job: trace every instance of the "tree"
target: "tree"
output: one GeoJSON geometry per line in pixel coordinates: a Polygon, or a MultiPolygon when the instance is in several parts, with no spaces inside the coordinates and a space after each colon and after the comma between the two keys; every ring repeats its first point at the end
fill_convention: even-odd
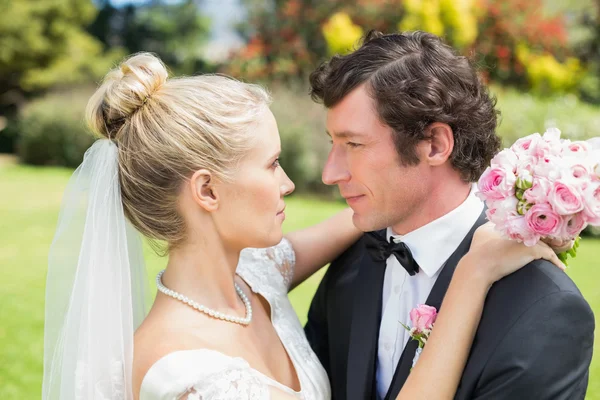
{"type": "Polygon", "coordinates": [[[235,54],[225,72],[250,79],[262,79],[305,80],[307,75],[319,62],[332,53],[347,52],[357,46],[362,35],[372,29],[384,32],[421,29],[444,35],[450,43],[460,48],[467,48],[477,37],[477,25],[474,0],[462,0],[458,2],[450,0],[275,0],[266,3],[262,0],[245,0],[246,8],[250,10],[248,22],[240,27],[241,34],[247,38],[248,45],[235,54]]]}
{"type": "Polygon", "coordinates": [[[22,103],[27,94],[48,88],[54,85],[76,83],[94,78],[103,73],[111,61],[104,58],[101,44],[83,29],[95,18],[96,10],[90,0],[60,0],[46,1],[24,0],[15,1],[3,0],[0,3],[0,115],[5,115],[22,103]]]}
{"type": "Polygon", "coordinates": [[[161,59],[178,73],[190,74],[196,72],[203,64],[203,46],[208,37],[210,25],[210,20],[201,14],[198,5],[192,0],[174,2],[155,0],[147,4],[137,6],[129,5],[122,8],[114,8],[109,1],[104,0],[96,19],[89,28],[90,32],[104,44],[105,48],[122,47],[129,53],[135,53],[141,51],[148,51],[156,53],[161,59]]]}
{"type": "Polygon", "coordinates": [[[13,122],[19,110],[29,97],[54,86],[75,84],[97,78],[106,72],[116,55],[112,52],[104,54],[101,43],[85,31],[84,27],[95,18],[96,10],[90,0],[56,0],[50,1],[28,0],[0,0],[0,151],[13,152],[17,136],[17,129],[13,122]]]}
{"type": "Polygon", "coordinates": [[[247,45],[234,55],[225,67],[224,72],[251,80],[262,79],[274,79],[288,81],[303,81],[316,65],[329,54],[329,46],[324,37],[323,28],[333,14],[340,12],[348,15],[353,23],[363,27],[365,31],[372,29],[387,31],[392,30],[394,25],[398,20],[398,0],[274,0],[267,2],[263,0],[245,0],[246,7],[249,11],[248,21],[239,27],[239,31],[247,41],[247,45]]]}
{"type": "Polygon", "coordinates": [[[587,7],[579,12],[576,21],[580,23],[580,34],[575,45],[577,54],[587,67],[587,73],[581,84],[581,94],[583,99],[596,104],[600,104],[600,0],[587,0],[592,3],[587,7]]]}

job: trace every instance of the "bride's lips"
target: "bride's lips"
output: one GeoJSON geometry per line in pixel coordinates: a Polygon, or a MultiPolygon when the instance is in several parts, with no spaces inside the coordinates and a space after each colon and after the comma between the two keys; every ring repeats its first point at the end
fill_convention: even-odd
{"type": "Polygon", "coordinates": [[[281,218],[285,219],[285,215],[284,210],[285,212],[285,207],[284,205],[283,209],[276,214],[277,217],[283,217],[281,218]]]}

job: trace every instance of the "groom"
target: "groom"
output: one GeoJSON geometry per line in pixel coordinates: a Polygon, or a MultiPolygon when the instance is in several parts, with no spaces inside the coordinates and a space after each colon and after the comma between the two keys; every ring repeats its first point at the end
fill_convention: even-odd
{"type": "MultiPolygon", "coordinates": [[[[331,264],[312,302],[305,331],[312,346],[330,376],[334,399],[395,399],[410,372],[417,345],[400,323],[410,325],[409,310],[424,302],[439,309],[457,263],[468,250],[474,230],[485,222],[484,204],[474,195],[472,187],[501,145],[495,133],[497,113],[485,87],[478,80],[473,66],[434,35],[418,32],[384,35],[372,31],[359,49],[348,55],[334,57],[311,74],[312,97],[327,107],[327,131],[333,142],[322,176],[325,184],[336,185],[354,212],[354,224],[365,232],[378,231],[379,243],[368,233],[331,264]],[[402,256],[398,258],[366,249],[386,244],[392,237],[402,256]]],[[[591,309],[569,277],[547,261],[537,261],[496,283],[489,292],[483,314],[455,399],[504,399],[509,400],[584,399],[593,347],[594,319],[591,309]]]]}

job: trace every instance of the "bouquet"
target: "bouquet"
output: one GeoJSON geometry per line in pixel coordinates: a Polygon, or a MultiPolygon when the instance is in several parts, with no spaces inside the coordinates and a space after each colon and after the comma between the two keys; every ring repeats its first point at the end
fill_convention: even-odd
{"type": "Polygon", "coordinates": [[[560,138],[560,131],[553,127],[542,135],[537,133],[521,138],[510,147],[497,154],[491,161],[491,166],[486,169],[478,182],[479,196],[487,205],[487,217],[503,234],[528,246],[534,246],[540,239],[549,244],[554,248],[562,250],[558,255],[565,264],[568,256],[575,257],[581,231],[588,225],[600,225],[600,149],[592,144],[596,138],[589,141],[572,141],[560,138]]]}

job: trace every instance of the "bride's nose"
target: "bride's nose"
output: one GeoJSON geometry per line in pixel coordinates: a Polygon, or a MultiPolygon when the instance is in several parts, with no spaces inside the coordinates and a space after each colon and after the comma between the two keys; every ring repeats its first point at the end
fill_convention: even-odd
{"type": "Polygon", "coordinates": [[[285,172],[286,171],[283,171],[282,178],[282,182],[280,186],[280,191],[282,195],[282,196],[286,196],[292,193],[295,189],[295,185],[290,179],[285,172]]]}

